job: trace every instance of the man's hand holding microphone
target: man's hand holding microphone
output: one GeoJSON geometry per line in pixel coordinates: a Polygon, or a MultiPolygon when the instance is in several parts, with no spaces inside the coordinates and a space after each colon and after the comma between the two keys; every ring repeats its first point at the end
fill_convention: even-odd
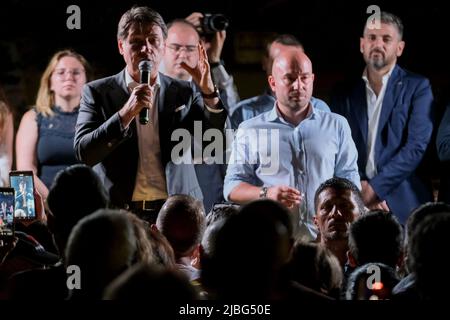
{"type": "Polygon", "coordinates": [[[150,77],[152,66],[152,62],[149,60],[143,60],[139,63],[140,79],[140,84],[134,87],[128,100],[124,106],[119,112],[123,127],[127,128],[133,119],[139,114],[139,120],[140,124],[145,125],[150,121],[149,116],[149,110],[152,106],[153,101],[154,87],[150,85],[150,77]]]}

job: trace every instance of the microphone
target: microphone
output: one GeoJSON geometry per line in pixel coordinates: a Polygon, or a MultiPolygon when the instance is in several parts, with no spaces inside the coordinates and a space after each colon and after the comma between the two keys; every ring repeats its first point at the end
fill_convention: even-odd
{"type": "MultiPolygon", "coordinates": [[[[151,61],[147,60],[142,60],[139,64],[138,69],[139,67],[140,75],[140,83],[143,84],[147,84],[149,83],[151,68],[152,70],[152,65],[151,61]]],[[[149,121],[149,109],[145,106],[140,112],[139,116],[139,120],[140,124],[144,125],[148,123],[149,121]]]]}

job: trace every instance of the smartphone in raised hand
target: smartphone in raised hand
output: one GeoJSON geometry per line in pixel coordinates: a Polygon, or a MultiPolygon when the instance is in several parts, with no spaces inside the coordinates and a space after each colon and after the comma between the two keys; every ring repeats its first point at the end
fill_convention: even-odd
{"type": "Polygon", "coordinates": [[[36,219],[36,206],[34,194],[34,188],[33,171],[11,171],[9,177],[10,175],[10,186],[15,190],[14,213],[14,218],[16,219],[31,220],[36,219]]]}
{"type": "Polygon", "coordinates": [[[3,240],[8,240],[14,237],[14,217],[15,195],[15,190],[12,188],[0,188],[0,240],[5,241],[3,240]]]}

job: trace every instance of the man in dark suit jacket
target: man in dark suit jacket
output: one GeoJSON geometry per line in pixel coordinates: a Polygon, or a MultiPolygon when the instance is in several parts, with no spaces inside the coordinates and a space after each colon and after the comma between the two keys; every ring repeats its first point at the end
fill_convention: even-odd
{"type": "Polygon", "coordinates": [[[382,12],[380,21],[373,21],[366,24],[363,36],[360,40],[360,46],[366,65],[363,75],[356,85],[333,98],[331,110],[345,116],[350,124],[352,135],[358,150],[358,165],[362,182],[362,192],[365,205],[372,209],[389,209],[404,223],[412,209],[432,199],[431,189],[415,172],[423,157],[431,138],[433,127],[432,111],[433,97],[429,81],[425,78],[402,69],[396,63],[403,51],[404,44],[402,40],[403,26],[399,18],[390,13],[382,12]]]}
{"type": "Polygon", "coordinates": [[[200,93],[194,93],[192,84],[170,78],[158,73],[158,67],[165,49],[165,40],[167,36],[167,28],[162,18],[158,13],[147,7],[133,7],[124,14],[119,22],[117,39],[119,50],[127,65],[123,71],[114,76],[91,82],[84,87],[74,141],[76,154],[79,160],[94,167],[108,191],[112,204],[136,211],[152,211],[152,222],[167,196],[177,193],[184,193],[201,199],[202,195],[196,179],[192,164],[175,164],[178,154],[173,154],[172,148],[178,141],[171,141],[174,130],[181,129],[193,130],[195,120],[201,120],[203,130],[210,128],[223,128],[226,117],[217,90],[212,81],[209,66],[204,48],[200,44],[198,47],[200,58],[196,67],[184,66],[200,89],[200,93]],[[138,66],[143,59],[151,60],[152,65],[149,84],[139,84],[140,73],[138,66]],[[150,122],[145,125],[139,124],[137,116],[143,108],[149,108],[150,122]]]}

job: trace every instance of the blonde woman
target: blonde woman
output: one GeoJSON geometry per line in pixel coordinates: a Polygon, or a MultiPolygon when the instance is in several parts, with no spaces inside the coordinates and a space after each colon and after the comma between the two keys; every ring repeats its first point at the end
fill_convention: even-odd
{"type": "Polygon", "coordinates": [[[13,137],[14,133],[13,124],[13,118],[12,114],[9,109],[5,99],[2,95],[1,88],[0,91],[0,187],[9,186],[8,175],[11,168],[12,161],[13,147],[13,137]]]}
{"type": "Polygon", "coordinates": [[[16,165],[18,170],[32,170],[35,175],[35,187],[45,201],[47,197],[48,190],[52,183],[57,172],[77,162],[73,149],[73,142],[82,89],[87,80],[88,62],[79,54],[70,50],[63,50],[54,54],[42,76],[35,106],[23,115],[16,137],[16,165]]]}

